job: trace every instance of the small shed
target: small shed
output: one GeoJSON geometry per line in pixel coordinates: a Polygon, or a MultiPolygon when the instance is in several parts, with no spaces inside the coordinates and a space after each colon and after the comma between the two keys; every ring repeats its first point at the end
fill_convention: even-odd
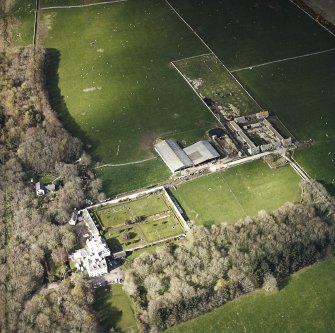
{"type": "Polygon", "coordinates": [[[78,218],[78,210],[75,208],[74,208],[71,218],[69,222],[70,225],[76,225],[78,218]]]}

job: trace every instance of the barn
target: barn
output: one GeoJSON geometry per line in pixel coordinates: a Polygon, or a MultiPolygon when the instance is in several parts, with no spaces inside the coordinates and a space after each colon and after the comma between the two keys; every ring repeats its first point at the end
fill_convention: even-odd
{"type": "Polygon", "coordinates": [[[170,139],[161,141],[155,145],[155,149],[167,166],[168,166],[172,173],[190,167],[194,165],[192,161],[178,144],[175,140],[170,139]]]}
{"type": "Polygon", "coordinates": [[[212,160],[220,156],[213,146],[207,141],[200,141],[187,147],[183,149],[178,144],[175,140],[170,139],[161,141],[155,145],[155,149],[165,163],[173,173],[177,171],[204,163],[204,162],[212,160]]]}
{"type": "Polygon", "coordinates": [[[192,161],[195,166],[200,164],[217,158],[220,156],[219,154],[211,144],[207,141],[202,140],[202,141],[197,142],[185,148],[184,147],[184,151],[187,155],[192,161]]]}

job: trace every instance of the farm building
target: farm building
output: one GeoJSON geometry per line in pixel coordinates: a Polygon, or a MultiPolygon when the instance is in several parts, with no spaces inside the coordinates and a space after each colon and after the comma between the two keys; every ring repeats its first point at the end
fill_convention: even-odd
{"type": "Polygon", "coordinates": [[[169,139],[171,140],[164,140],[155,145],[155,149],[168,167],[173,172],[175,172],[187,168],[198,165],[205,162],[219,157],[220,155],[218,153],[210,143],[206,141],[200,141],[187,147],[183,149],[178,144],[175,140],[169,139]]]}
{"type": "Polygon", "coordinates": [[[175,140],[164,140],[160,142],[155,145],[155,149],[165,163],[173,173],[180,170],[193,166],[193,162],[192,161],[178,144],[175,140]]]}
{"type": "Polygon", "coordinates": [[[208,161],[218,158],[220,156],[213,146],[207,141],[202,140],[196,143],[185,148],[184,147],[184,151],[190,159],[191,159],[195,166],[205,162],[208,161]]]}

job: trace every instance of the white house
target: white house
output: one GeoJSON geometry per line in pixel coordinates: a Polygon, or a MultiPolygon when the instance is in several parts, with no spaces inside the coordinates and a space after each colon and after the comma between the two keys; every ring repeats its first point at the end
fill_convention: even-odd
{"type": "Polygon", "coordinates": [[[89,276],[92,277],[100,276],[104,274],[108,273],[108,268],[107,263],[105,258],[111,255],[110,251],[105,241],[99,236],[94,236],[87,240],[84,248],[76,251],[69,257],[76,263],[76,267],[79,266],[79,267],[83,266],[86,270],[89,276]]]}
{"type": "Polygon", "coordinates": [[[56,188],[54,184],[44,185],[40,182],[37,182],[35,185],[36,195],[38,196],[42,196],[49,192],[54,192],[56,188]]]}

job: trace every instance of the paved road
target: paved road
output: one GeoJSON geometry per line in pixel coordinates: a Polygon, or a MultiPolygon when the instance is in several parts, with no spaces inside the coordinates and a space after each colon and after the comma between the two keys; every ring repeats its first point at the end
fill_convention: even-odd
{"type": "Polygon", "coordinates": [[[117,283],[122,283],[124,279],[124,275],[120,268],[121,267],[117,267],[115,268],[114,268],[108,273],[102,276],[91,278],[91,282],[92,282],[94,288],[96,288],[103,285],[107,285],[117,283]]]}

